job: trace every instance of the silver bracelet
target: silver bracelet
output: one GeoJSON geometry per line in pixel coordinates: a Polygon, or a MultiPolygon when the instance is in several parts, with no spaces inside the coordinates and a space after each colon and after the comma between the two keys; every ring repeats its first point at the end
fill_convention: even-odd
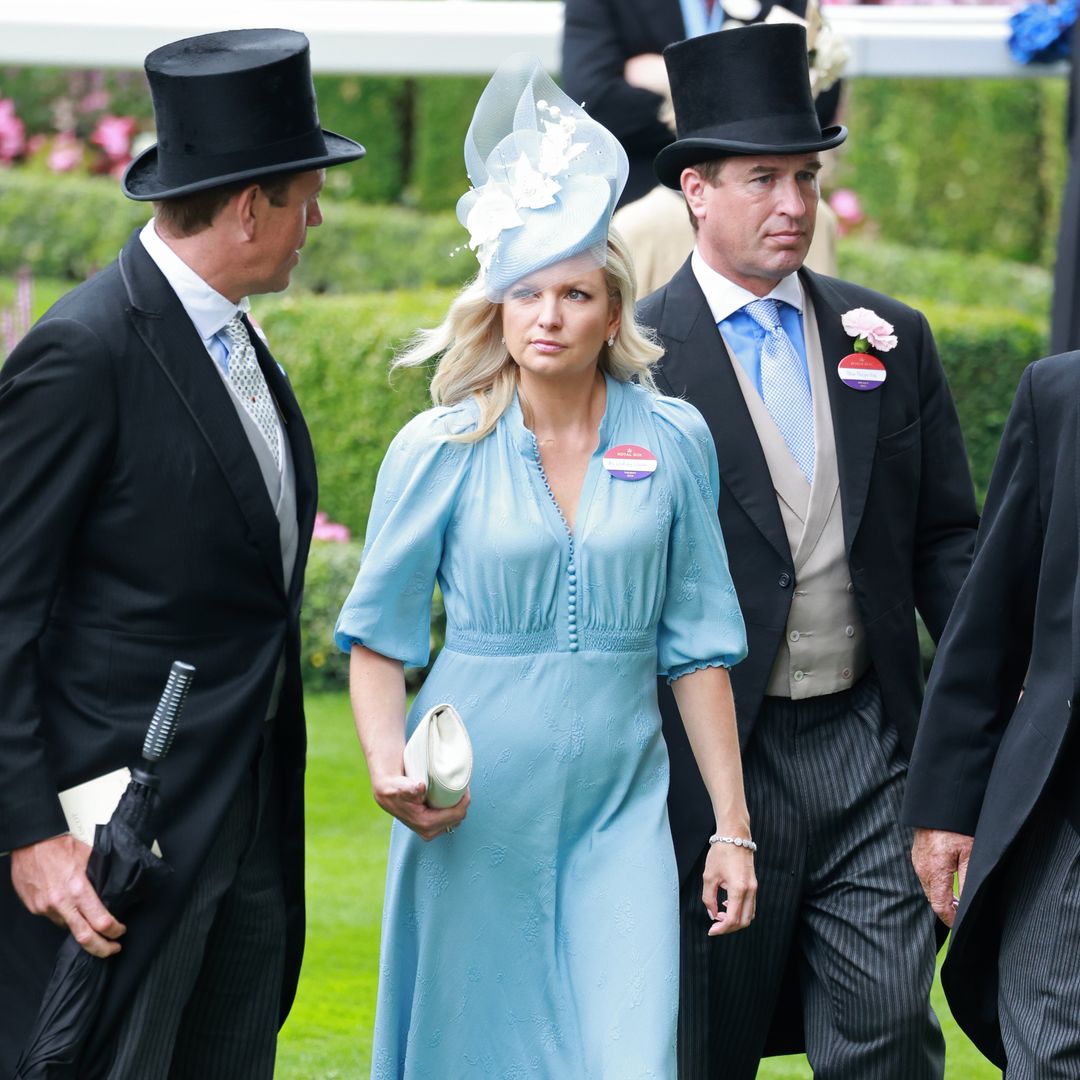
{"type": "Polygon", "coordinates": [[[740,847],[747,849],[754,854],[757,850],[757,844],[751,839],[746,839],[737,837],[723,836],[714,833],[709,839],[709,844],[725,843],[740,847]]]}

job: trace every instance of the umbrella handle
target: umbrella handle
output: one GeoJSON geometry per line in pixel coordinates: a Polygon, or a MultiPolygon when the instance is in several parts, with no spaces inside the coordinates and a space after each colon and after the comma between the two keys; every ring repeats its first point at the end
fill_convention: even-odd
{"type": "Polygon", "coordinates": [[[191,685],[196,670],[192,665],[174,660],[164,689],[145,736],[142,754],[146,767],[137,771],[152,773],[156,764],[164,758],[170,749],[175,733],[177,722],[191,685]]]}

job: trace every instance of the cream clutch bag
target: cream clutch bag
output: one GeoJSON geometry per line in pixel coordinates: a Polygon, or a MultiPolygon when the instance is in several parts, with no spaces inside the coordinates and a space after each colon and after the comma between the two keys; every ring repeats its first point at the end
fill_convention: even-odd
{"type": "Polygon", "coordinates": [[[460,801],[468,787],[472,772],[473,758],[471,743],[463,721],[452,705],[444,703],[435,706],[424,715],[406,744],[404,751],[405,774],[412,779],[422,780],[427,784],[425,800],[429,806],[439,809],[452,806],[460,801]]]}

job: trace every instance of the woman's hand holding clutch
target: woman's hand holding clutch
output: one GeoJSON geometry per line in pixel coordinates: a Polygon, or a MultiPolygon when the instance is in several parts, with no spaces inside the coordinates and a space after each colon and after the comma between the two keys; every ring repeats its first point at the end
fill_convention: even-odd
{"type": "Polygon", "coordinates": [[[373,794],[379,806],[427,841],[452,831],[465,818],[470,800],[468,791],[456,805],[443,809],[432,808],[425,803],[426,786],[423,781],[413,780],[403,774],[372,779],[373,794]]]}

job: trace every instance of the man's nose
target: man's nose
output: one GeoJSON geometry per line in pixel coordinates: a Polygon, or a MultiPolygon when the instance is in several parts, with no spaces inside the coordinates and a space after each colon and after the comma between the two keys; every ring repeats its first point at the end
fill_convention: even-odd
{"type": "Polygon", "coordinates": [[[806,212],[806,197],[799,184],[794,178],[789,178],[778,185],[778,192],[777,209],[782,213],[794,218],[802,218],[806,212]]]}

